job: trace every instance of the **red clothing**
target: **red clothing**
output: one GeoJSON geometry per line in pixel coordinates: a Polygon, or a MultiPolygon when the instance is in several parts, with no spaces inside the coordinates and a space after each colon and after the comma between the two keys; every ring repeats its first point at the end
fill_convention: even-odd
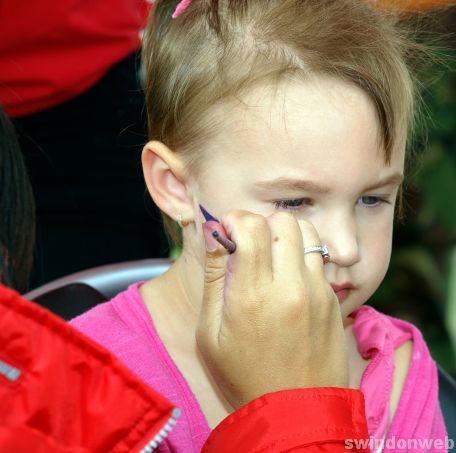
{"type": "Polygon", "coordinates": [[[84,92],[98,81],[115,64],[138,49],[140,45],[139,33],[145,23],[149,7],[145,0],[92,0],[88,1],[70,0],[51,1],[47,0],[1,0],[0,5],[0,104],[4,105],[7,114],[13,117],[28,115],[62,103],[84,92]]]}
{"type": "MultiPolygon", "coordinates": [[[[29,452],[31,447],[37,453],[55,453],[148,452],[159,446],[163,432],[171,430],[177,416],[172,404],[137,378],[110,353],[43,308],[22,298],[15,292],[0,285],[0,408],[0,451],[29,452]],[[148,443],[151,449],[143,449],[148,443]]],[[[347,451],[344,446],[344,439],[367,439],[367,427],[364,415],[364,401],[361,391],[349,389],[321,388],[282,391],[265,395],[253,401],[228,417],[213,431],[204,448],[204,453],[238,453],[302,451],[317,453],[347,451]]]]}
{"type": "MultiPolygon", "coordinates": [[[[358,440],[369,440],[364,408],[364,397],[360,390],[337,388],[308,388],[310,389],[290,390],[267,394],[251,402],[226,418],[213,430],[202,451],[204,453],[224,453],[295,452],[301,451],[311,453],[341,453],[350,451],[344,442],[358,440]]],[[[371,452],[367,447],[356,449],[357,452],[371,452]]]]}
{"type": "Polygon", "coordinates": [[[82,453],[105,452],[140,452],[173,418],[173,405],[159,394],[146,386],[112,355],[103,348],[75,330],[64,321],[41,307],[22,298],[15,292],[0,285],[0,408],[0,451],[20,453],[32,451],[41,453],[54,452],[82,453]]]}

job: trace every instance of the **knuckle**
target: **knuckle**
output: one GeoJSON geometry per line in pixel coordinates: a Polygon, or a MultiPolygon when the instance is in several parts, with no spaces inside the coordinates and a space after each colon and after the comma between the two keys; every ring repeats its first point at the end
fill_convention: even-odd
{"type": "Polygon", "coordinates": [[[232,210],[222,217],[221,221],[225,225],[227,225],[229,230],[236,236],[236,231],[242,238],[242,234],[265,233],[268,227],[266,220],[262,215],[240,210],[232,210]]]}
{"type": "Polygon", "coordinates": [[[243,230],[251,230],[256,231],[265,229],[267,225],[266,219],[262,216],[257,214],[252,214],[244,216],[240,219],[240,221],[243,230]]]}
{"type": "Polygon", "coordinates": [[[279,211],[272,214],[272,215],[268,217],[268,221],[273,224],[288,225],[297,225],[297,221],[293,214],[289,212],[281,211],[279,211]]]}
{"type": "Polygon", "coordinates": [[[245,215],[246,211],[241,210],[237,209],[234,209],[227,212],[227,213],[222,216],[220,220],[224,223],[229,224],[236,223],[238,219],[245,215]]]}
{"type": "Polygon", "coordinates": [[[261,215],[247,211],[238,209],[234,209],[227,212],[227,213],[222,216],[220,220],[225,221],[228,223],[234,223],[236,224],[242,222],[249,221],[245,219],[256,218],[264,218],[261,215]]]}
{"type": "Polygon", "coordinates": [[[208,286],[216,286],[219,284],[223,283],[225,276],[225,268],[223,267],[224,263],[220,264],[212,261],[207,260],[205,267],[204,280],[205,288],[208,286]]]}

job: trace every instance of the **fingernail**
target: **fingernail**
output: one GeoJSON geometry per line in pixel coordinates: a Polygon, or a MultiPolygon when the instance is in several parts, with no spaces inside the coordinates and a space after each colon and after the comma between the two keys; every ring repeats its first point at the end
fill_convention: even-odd
{"type": "Polygon", "coordinates": [[[203,231],[205,239],[206,246],[206,250],[209,252],[213,252],[218,249],[220,245],[213,236],[212,234],[214,230],[213,230],[207,223],[207,222],[202,225],[203,227],[203,231]]]}

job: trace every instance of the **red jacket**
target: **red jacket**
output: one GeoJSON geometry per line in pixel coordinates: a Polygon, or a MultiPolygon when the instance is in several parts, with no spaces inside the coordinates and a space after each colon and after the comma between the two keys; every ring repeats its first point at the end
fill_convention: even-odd
{"type": "Polygon", "coordinates": [[[149,6],[145,0],[57,0],[1,0],[0,5],[0,102],[9,116],[18,117],[34,113],[64,102],[82,93],[95,84],[114,65],[140,47],[140,38],[139,33],[145,24],[149,6]]]}
{"type": "MultiPolygon", "coordinates": [[[[20,297],[17,293],[0,285],[0,408],[0,451],[19,453],[33,451],[37,453],[151,452],[178,420],[178,410],[169,402],[137,378],[110,353],[45,309],[20,297]]],[[[213,431],[204,448],[205,453],[238,453],[302,451],[319,453],[328,452],[346,452],[344,439],[367,439],[363,394],[359,390],[323,388],[282,391],[266,395],[253,401],[228,417],[213,431]]]]}
{"type": "Polygon", "coordinates": [[[169,423],[173,423],[173,404],[145,385],[122,365],[115,357],[98,345],[75,330],[64,321],[37,305],[21,298],[16,292],[0,286],[0,408],[0,451],[17,453],[30,451],[39,452],[91,453],[96,452],[139,452],[169,423]]]}
{"type": "MultiPolygon", "coordinates": [[[[267,394],[251,402],[226,418],[213,430],[203,449],[203,453],[229,453],[238,452],[243,453],[278,452],[335,453],[348,453],[346,441],[362,440],[369,441],[364,408],[364,398],[361,391],[352,389],[334,388],[307,388],[309,389],[290,390],[267,394]]],[[[369,448],[358,448],[356,452],[369,452],[369,448]]]]}

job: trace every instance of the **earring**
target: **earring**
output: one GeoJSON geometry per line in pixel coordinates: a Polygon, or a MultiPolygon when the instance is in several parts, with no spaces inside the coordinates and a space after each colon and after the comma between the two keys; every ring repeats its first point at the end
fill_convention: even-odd
{"type": "Polygon", "coordinates": [[[183,228],[183,216],[182,214],[178,214],[176,218],[176,220],[180,228],[183,228]]]}

